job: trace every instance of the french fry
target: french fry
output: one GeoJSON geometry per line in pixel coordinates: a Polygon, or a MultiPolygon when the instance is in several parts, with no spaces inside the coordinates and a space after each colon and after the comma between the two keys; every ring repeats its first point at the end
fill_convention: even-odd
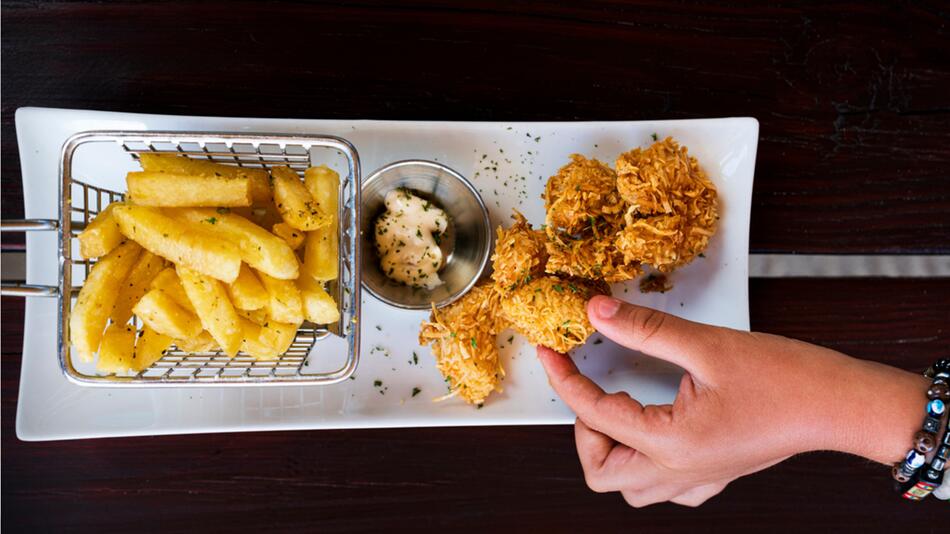
{"type": "Polygon", "coordinates": [[[142,320],[144,324],[157,332],[174,338],[185,339],[198,336],[202,329],[201,322],[197,316],[189,312],[180,306],[163,291],[152,289],[141,298],[133,309],[136,316],[142,320]]]}
{"type": "Polygon", "coordinates": [[[338,173],[325,165],[321,165],[306,169],[304,178],[305,186],[320,208],[327,213],[337,214],[340,181],[338,173]]]}
{"type": "Polygon", "coordinates": [[[296,331],[296,325],[281,323],[272,320],[267,322],[263,327],[249,320],[241,318],[241,323],[243,335],[242,352],[261,360],[275,359],[288,350],[294,338],[296,331]]]}
{"type": "MultiPolygon", "coordinates": [[[[179,265],[177,269],[178,274],[186,293],[197,311],[204,329],[208,331],[226,354],[233,357],[240,348],[242,340],[242,333],[238,316],[227,294],[224,284],[213,278],[179,265]]],[[[174,336],[179,338],[188,336],[174,336]]]]}
{"type": "Polygon", "coordinates": [[[96,367],[97,371],[108,374],[123,374],[133,367],[133,354],[135,343],[135,330],[131,325],[113,323],[104,331],[99,352],[99,357],[96,367]]]}
{"type": "Polygon", "coordinates": [[[301,267],[302,276],[308,276],[318,281],[329,281],[338,278],[338,248],[337,233],[335,227],[307,232],[303,263],[301,267]]]}
{"type": "Polygon", "coordinates": [[[230,178],[238,178],[247,177],[250,181],[251,196],[254,203],[270,201],[271,195],[267,170],[229,165],[172,154],[142,153],[140,157],[140,162],[144,171],[212,177],[222,176],[230,178]]]}
{"type": "Polygon", "coordinates": [[[264,308],[269,303],[269,295],[265,288],[249,266],[242,263],[241,269],[237,278],[234,282],[227,286],[227,290],[233,305],[237,308],[243,310],[256,310],[264,308]]]}
{"type": "Polygon", "coordinates": [[[324,227],[307,233],[306,245],[302,270],[306,274],[318,281],[327,281],[336,279],[338,275],[338,225],[337,216],[338,210],[339,174],[325,166],[310,167],[305,173],[305,185],[317,203],[331,214],[331,223],[324,227]]]}
{"type": "Polygon", "coordinates": [[[207,330],[203,330],[198,336],[194,338],[174,340],[174,344],[182,351],[193,353],[215,351],[220,348],[218,344],[207,330]]]}
{"type": "Polygon", "coordinates": [[[120,229],[125,236],[137,242],[151,252],[178,264],[228,283],[233,282],[240,270],[241,258],[239,247],[229,241],[212,238],[199,224],[179,221],[165,215],[156,209],[142,206],[124,205],[115,208],[113,212],[120,229]]]}
{"type": "Polygon", "coordinates": [[[239,248],[241,259],[249,265],[276,278],[285,279],[296,279],[299,274],[299,263],[292,249],[284,240],[240,216],[221,209],[216,210],[191,208],[189,209],[168,210],[168,214],[178,220],[201,226],[203,230],[220,239],[231,242],[239,248]]]}
{"type": "Polygon", "coordinates": [[[140,372],[148,368],[162,357],[173,341],[171,337],[157,332],[146,325],[141,331],[135,344],[132,360],[131,370],[135,372],[140,372]]]}
{"type": "Polygon", "coordinates": [[[297,285],[300,291],[303,304],[304,316],[307,320],[316,324],[329,324],[340,320],[340,316],[339,311],[336,303],[330,295],[325,291],[321,285],[309,277],[303,276],[297,280],[297,285]]]}
{"type": "Polygon", "coordinates": [[[271,318],[278,322],[300,324],[303,320],[303,304],[300,292],[293,281],[276,279],[262,272],[257,272],[259,277],[269,296],[269,300],[267,308],[271,318]]]}
{"type": "Polygon", "coordinates": [[[266,309],[262,308],[255,310],[246,310],[236,309],[237,312],[241,317],[251,321],[258,325],[264,325],[268,321],[268,317],[266,309]]]}
{"type": "Polygon", "coordinates": [[[305,237],[305,232],[298,230],[283,222],[272,225],[272,233],[285,240],[292,250],[297,250],[304,243],[305,237]]]}
{"type": "Polygon", "coordinates": [[[264,228],[272,228],[274,224],[282,223],[283,221],[272,200],[262,203],[257,203],[249,207],[235,208],[231,208],[231,212],[247,219],[255,224],[264,228]]]}
{"type": "Polygon", "coordinates": [[[275,353],[279,355],[285,353],[290,347],[295,337],[299,323],[293,324],[280,322],[273,320],[269,320],[261,329],[260,341],[273,349],[275,353]]]}
{"type": "Polygon", "coordinates": [[[297,229],[309,231],[318,229],[330,223],[330,213],[318,206],[316,202],[296,173],[287,166],[278,166],[271,170],[273,180],[274,202],[284,222],[297,229]]]}
{"type": "Polygon", "coordinates": [[[168,267],[161,271],[152,281],[150,285],[151,289],[157,289],[167,294],[173,301],[184,309],[192,313],[196,313],[194,307],[184,291],[174,267],[168,267]]]}
{"type": "Polygon", "coordinates": [[[91,221],[78,236],[80,251],[80,255],[85,259],[101,257],[113,249],[126,239],[120,231],[112,213],[113,209],[122,203],[111,203],[91,221]]]}
{"type": "Polygon", "coordinates": [[[128,194],[136,205],[158,207],[227,207],[250,206],[252,202],[252,181],[247,176],[237,177],[215,176],[199,176],[188,174],[142,171],[128,173],[126,179],[128,194]]]}
{"type": "Polygon", "coordinates": [[[92,361],[94,353],[98,350],[107,321],[119,294],[115,290],[127,276],[142,252],[142,247],[131,241],[126,241],[101,258],[93,267],[85,281],[70,314],[70,340],[82,360],[88,362],[92,361]]]}
{"type": "Polygon", "coordinates": [[[155,277],[164,267],[164,259],[147,251],[143,251],[121,286],[112,290],[118,290],[118,297],[110,316],[112,322],[118,324],[124,324],[131,318],[133,307],[149,289],[151,283],[155,277]]]}

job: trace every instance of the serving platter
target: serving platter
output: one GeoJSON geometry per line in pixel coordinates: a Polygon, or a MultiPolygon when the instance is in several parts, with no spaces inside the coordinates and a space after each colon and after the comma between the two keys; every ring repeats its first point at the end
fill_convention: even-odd
{"type": "MultiPolygon", "coordinates": [[[[673,274],[674,289],[664,294],[641,294],[635,281],[613,286],[615,296],[706,323],[748,330],[748,249],[749,215],[758,130],[756,119],[734,118],[673,121],[565,122],[467,122],[275,119],[150,115],[24,107],[15,114],[27,218],[57,218],[57,167],[62,143],[73,133],[90,130],[151,130],[329,134],[345,138],[357,148],[365,175],[390,162],[406,159],[430,159],[446,164],[471,180],[490,209],[493,225],[509,224],[511,209],[518,209],[535,225],[544,221],[541,195],[546,180],[576,152],[612,163],[617,154],[633,147],[650,145],[653,136],[673,136],[696,156],[719,190],[722,218],[705,256],[673,274]]],[[[507,374],[503,393],[493,395],[481,410],[452,399],[437,404],[430,400],[447,392],[428,348],[418,346],[417,328],[428,312],[394,309],[363,291],[361,331],[361,362],[352,380],[329,386],[305,386],[119,390],[80,386],[67,381],[57,363],[55,299],[30,298],[25,311],[23,359],[16,427],[20,440],[43,440],[230,431],[571,423],[574,415],[552,392],[530,344],[510,331],[498,337],[507,374]]],[[[672,401],[682,371],[670,364],[629,352],[596,334],[573,354],[581,369],[609,391],[625,390],[646,404],[672,401]]],[[[27,236],[27,283],[55,285],[58,280],[55,233],[32,233],[27,236]]],[[[91,183],[115,174],[115,170],[93,166],[85,170],[91,183]]],[[[309,356],[314,365],[320,365],[321,346],[318,342],[309,356]]]]}

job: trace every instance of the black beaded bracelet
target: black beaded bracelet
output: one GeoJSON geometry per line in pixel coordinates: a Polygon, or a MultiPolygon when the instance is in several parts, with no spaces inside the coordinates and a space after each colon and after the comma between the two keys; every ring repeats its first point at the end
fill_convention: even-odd
{"type": "Polygon", "coordinates": [[[940,359],[924,374],[933,381],[927,392],[928,400],[925,419],[921,430],[914,436],[914,448],[909,451],[904,461],[896,463],[892,471],[893,477],[899,484],[898,489],[904,498],[917,501],[926,497],[942,484],[944,476],[944,469],[950,456],[950,422],[946,426],[942,438],[938,441],[938,434],[942,424],[942,420],[948,413],[947,403],[950,399],[950,359],[940,359]],[[936,447],[937,451],[929,466],[923,469],[927,455],[936,447]]]}

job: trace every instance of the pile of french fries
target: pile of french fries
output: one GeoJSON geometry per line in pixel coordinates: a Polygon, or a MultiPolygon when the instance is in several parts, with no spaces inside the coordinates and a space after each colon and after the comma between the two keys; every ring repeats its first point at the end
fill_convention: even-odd
{"type": "Polygon", "coordinates": [[[127,174],[127,200],[108,205],[78,236],[81,257],[98,259],[86,278],[70,316],[70,342],[82,361],[92,362],[98,353],[97,372],[109,374],[137,373],[149,368],[173,344],[185,352],[221,351],[233,358],[239,351],[258,359],[275,359],[288,350],[302,321],[326,325],[340,320],[337,304],[323,286],[338,276],[337,214],[339,174],[325,166],[307,168],[303,182],[292,169],[283,166],[265,170],[226,165],[174,155],[141,154],[142,171],[127,174]],[[133,314],[143,324],[136,333],[133,314]]]}

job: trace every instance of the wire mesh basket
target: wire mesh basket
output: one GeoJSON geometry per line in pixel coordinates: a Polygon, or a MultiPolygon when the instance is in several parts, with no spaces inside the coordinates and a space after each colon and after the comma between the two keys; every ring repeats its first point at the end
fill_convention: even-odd
{"type": "Polygon", "coordinates": [[[63,145],[60,164],[60,220],[3,221],[2,231],[57,231],[59,251],[59,286],[12,285],[3,287],[3,295],[56,297],[59,303],[57,332],[60,365],[67,378],[80,385],[131,387],[298,385],[332,384],[348,378],[355,371],[359,360],[360,264],[359,254],[360,166],[356,149],[344,139],[319,135],[183,132],[88,131],[71,136],[63,145]],[[301,175],[310,166],[335,161],[342,172],[338,200],[339,278],[328,283],[327,291],[337,303],[341,320],[331,325],[316,325],[305,322],[298,330],[288,351],[275,360],[259,360],[243,353],[230,357],[219,350],[208,352],[185,352],[173,345],[150,367],[130,376],[99,374],[91,364],[73,360],[69,339],[69,316],[79,290],[95,261],[73,258],[78,246],[76,237],[94,217],[112,202],[123,199],[121,178],[108,185],[94,185],[78,178],[77,156],[83,148],[90,150],[97,170],[118,157],[129,166],[144,152],[169,153],[245,167],[269,169],[274,166],[286,165],[301,175]],[[328,370],[319,365],[310,366],[311,357],[333,363],[328,370]]]}

